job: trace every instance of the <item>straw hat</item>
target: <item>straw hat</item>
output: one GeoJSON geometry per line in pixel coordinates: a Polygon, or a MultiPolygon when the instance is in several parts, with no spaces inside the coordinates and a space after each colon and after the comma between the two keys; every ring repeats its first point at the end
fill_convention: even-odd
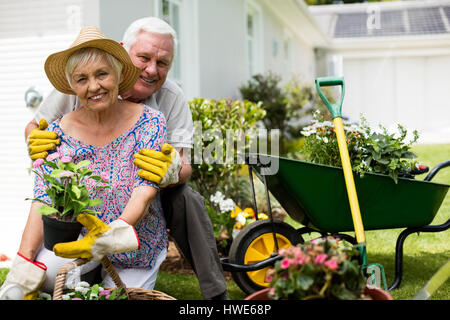
{"type": "Polygon", "coordinates": [[[121,82],[119,85],[119,95],[132,87],[137,80],[142,70],[134,66],[127,52],[118,42],[106,38],[98,28],[89,26],[82,28],[78,36],[68,49],[53,54],[48,57],[45,63],[44,68],[48,78],[54,87],[59,91],[66,94],[75,94],[68,82],[65,75],[65,69],[67,61],[74,52],[82,48],[91,47],[100,49],[114,56],[123,64],[122,77],[121,82]]]}

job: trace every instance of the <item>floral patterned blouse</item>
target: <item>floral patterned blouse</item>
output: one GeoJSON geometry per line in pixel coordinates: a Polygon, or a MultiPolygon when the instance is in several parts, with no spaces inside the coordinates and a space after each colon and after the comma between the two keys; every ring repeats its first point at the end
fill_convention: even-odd
{"type": "MultiPolygon", "coordinates": [[[[157,185],[141,178],[137,174],[138,169],[133,162],[133,155],[143,147],[160,151],[166,137],[166,130],[165,119],[162,113],[144,105],[144,110],[136,124],[115,140],[102,147],[97,147],[85,144],[64,133],[61,128],[59,119],[50,124],[47,130],[54,131],[59,135],[61,142],[56,151],[62,156],[71,156],[75,163],[85,160],[90,160],[89,168],[93,171],[94,175],[106,175],[109,179],[110,188],[102,189],[92,192],[90,196],[92,199],[99,198],[103,199],[103,204],[91,209],[102,212],[96,216],[108,224],[117,219],[122,213],[129,199],[134,188],[141,186],[148,186],[157,187],[157,185]]],[[[168,246],[165,221],[163,215],[159,192],[158,192],[147,213],[135,228],[140,241],[140,249],[131,252],[111,255],[109,257],[114,266],[121,268],[137,267],[152,268],[160,252],[168,246]]],[[[36,175],[34,190],[35,197],[50,204],[50,199],[45,191],[46,187],[44,181],[36,175]]],[[[88,190],[93,190],[96,182],[91,180],[93,185],[87,185],[88,190]]],[[[42,170],[50,171],[49,167],[41,166],[42,170]]],[[[84,227],[82,232],[84,235],[87,231],[84,227]]]]}

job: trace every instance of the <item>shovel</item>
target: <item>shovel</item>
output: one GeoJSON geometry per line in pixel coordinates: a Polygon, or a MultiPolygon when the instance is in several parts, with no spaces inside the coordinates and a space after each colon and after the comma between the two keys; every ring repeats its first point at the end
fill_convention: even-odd
{"type": "Polygon", "coordinates": [[[361,266],[367,280],[367,284],[381,288],[381,282],[383,282],[384,289],[386,290],[386,281],[383,267],[379,264],[368,264],[367,258],[365,234],[356,190],[352,171],[345,133],[344,131],[341,111],[345,92],[344,78],[330,77],[324,78],[316,78],[315,82],[318,93],[321,99],[328,109],[332,117],[338,144],[345,181],[356,237],[358,247],[360,252],[361,266]],[[341,86],[341,94],[340,101],[334,104],[330,103],[321,89],[322,86],[341,86]]]}

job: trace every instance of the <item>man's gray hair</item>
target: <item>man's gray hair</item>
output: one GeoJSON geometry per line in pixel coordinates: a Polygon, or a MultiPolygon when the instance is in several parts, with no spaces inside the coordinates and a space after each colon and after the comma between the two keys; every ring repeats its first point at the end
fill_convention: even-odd
{"type": "Polygon", "coordinates": [[[177,49],[177,36],[176,32],[168,23],[161,19],[156,17],[145,17],[135,21],[129,26],[125,32],[122,40],[124,48],[128,51],[135,42],[136,42],[139,32],[144,31],[160,34],[167,34],[172,36],[173,42],[174,51],[173,56],[175,57],[177,49]]]}

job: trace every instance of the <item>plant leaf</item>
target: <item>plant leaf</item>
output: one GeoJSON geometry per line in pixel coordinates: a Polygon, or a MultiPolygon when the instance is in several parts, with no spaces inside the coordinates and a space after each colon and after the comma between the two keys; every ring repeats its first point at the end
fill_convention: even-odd
{"type": "Polygon", "coordinates": [[[38,208],[37,212],[43,215],[49,215],[53,214],[58,213],[58,210],[55,208],[48,206],[45,205],[38,208]]]}
{"type": "Polygon", "coordinates": [[[77,170],[83,167],[85,167],[89,165],[90,163],[90,161],[88,160],[82,160],[84,161],[80,161],[75,167],[75,170],[77,170]]]}
{"type": "Polygon", "coordinates": [[[72,185],[71,189],[77,198],[78,199],[79,199],[81,195],[81,191],[76,185],[72,185]]]}

